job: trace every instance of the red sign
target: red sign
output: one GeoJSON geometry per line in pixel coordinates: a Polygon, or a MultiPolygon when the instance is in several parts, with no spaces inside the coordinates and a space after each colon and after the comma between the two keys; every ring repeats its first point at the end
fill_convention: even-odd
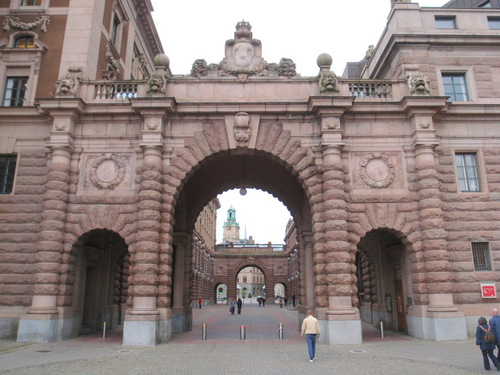
{"type": "Polygon", "coordinates": [[[495,283],[481,283],[481,288],[482,298],[496,298],[496,290],[495,283]]]}

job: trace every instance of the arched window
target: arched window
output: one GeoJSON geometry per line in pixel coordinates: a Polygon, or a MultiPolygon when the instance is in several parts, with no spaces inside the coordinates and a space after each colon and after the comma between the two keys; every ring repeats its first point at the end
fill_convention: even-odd
{"type": "Polygon", "coordinates": [[[34,38],[30,36],[22,36],[15,39],[14,46],[16,48],[34,48],[35,46],[34,38]]]}

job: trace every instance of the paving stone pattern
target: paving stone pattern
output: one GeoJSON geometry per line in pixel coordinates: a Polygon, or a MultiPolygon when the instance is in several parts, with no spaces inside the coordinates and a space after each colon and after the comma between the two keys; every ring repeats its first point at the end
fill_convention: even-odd
{"type": "Polygon", "coordinates": [[[369,326],[364,327],[364,344],[355,346],[338,346],[318,345],[315,363],[309,363],[305,341],[298,332],[297,313],[271,305],[259,309],[256,305],[244,305],[242,315],[229,315],[227,306],[217,305],[194,310],[193,330],[187,333],[175,334],[171,343],[154,347],[122,347],[120,332],[111,332],[107,339],[103,340],[100,335],[87,335],[63,342],[44,344],[22,344],[7,340],[0,340],[0,374],[19,375],[64,375],[68,374],[111,375],[148,375],[215,374],[219,375],[292,374],[330,374],[349,375],[372,374],[376,375],[407,374],[459,375],[488,373],[482,369],[482,359],[480,351],[475,347],[473,337],[467,340],[450,342],[433,342],[415,339],[386,331],[386,339],[379,338],[376,330],[369,326]],[[285,325],[285,341],[278,340],[278,322],[285,325]],[[201,341],[201,324],[208,324],[208,340],[201,341]],[[247,340],[239,340],[239,325],[246,325],[247,340]]]}

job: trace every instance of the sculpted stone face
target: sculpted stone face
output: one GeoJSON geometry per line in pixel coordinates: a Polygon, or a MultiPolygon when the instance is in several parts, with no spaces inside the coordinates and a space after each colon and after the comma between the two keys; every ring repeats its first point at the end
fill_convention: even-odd
{"type": "Polygon", "coordinates": [[[233,50],[233,57],[236,65],[243,67],[251,65],[252,60],[255,55],[254,47],[248,42],[241,42],[234,45],[233,50]]]}

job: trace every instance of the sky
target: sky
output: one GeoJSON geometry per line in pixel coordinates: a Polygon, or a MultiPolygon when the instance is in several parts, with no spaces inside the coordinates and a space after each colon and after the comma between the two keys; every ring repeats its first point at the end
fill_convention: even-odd
{"type": "MultiPolygon", "coordinates": [[[[154,11],[153,16],[165,54],[170,58],[170,69],[174,75],[189,75],[195,59],[204,59],[209,63],[219,63],[224,57],[225,40],[233,39],[236,24],[244,19],[252,25],[253,38],[262,41],[262,57],[269,63],[278,63],[282,57],[290,58],[296,63],[296,72],[302,76],[315,76],[320,72],[315,60],[322,53],[329,53],[333,59],[332,69],[338,76],[342,75],[347,62],[357,62],[364,58],[368,46],[376,45],[385,27],[390,8],[390,0],[319,0],[297,1],[255,0],[249,1],[227,0],[204,1],[198,0],[176,1],[152,0],[154,11]]],[[[221,242],[223,223],[227,217],[227,211],[231,205],[236,209],[236,218],[240,225],[240,237],[244,238],[246,225],[246,234],[253,237],[257,243],[283,243],[286,225],[290,217],[288,210],[276,199],[264,192],[249,189],[245,197],[240,196],[237,189],[218,196],[222,207],[217,212],[217,243],[221,242]]],[[[440,7],[449,0],[418,0],[420,7],[440,7]]]]}
{"type": "MultiPolygon", "coordinates": [[[[254,0],[250,1],[228,0],[203,1],[199,0],[173,1],[152,0],[154,11],[153,16],[165,53],[169,57],[171,70],[174,75],[190,74],[192,64],[197,59],[204,59],[209,63],[218,63],[223,59],[225,41],[234,38],[235,25],[243,19],[252,25],[253,38],[262,41],[262,57],[269,63],[278,63],[282,57],[290,58],[295,62],[297,73],[303,76],[315,76],[320,72],[315,60],[322,53],[329,53],[333,59],[332,69],[338,76],[342,75],[346,62],[362,61],[369,45],[376,45],[385,26],[390,9],[390,0],[318,0],[298,1],[254,0]]],[[[417,2],[422,7],[439,7],[445,4],[448,0],[422,0],[417,2]]]]}

